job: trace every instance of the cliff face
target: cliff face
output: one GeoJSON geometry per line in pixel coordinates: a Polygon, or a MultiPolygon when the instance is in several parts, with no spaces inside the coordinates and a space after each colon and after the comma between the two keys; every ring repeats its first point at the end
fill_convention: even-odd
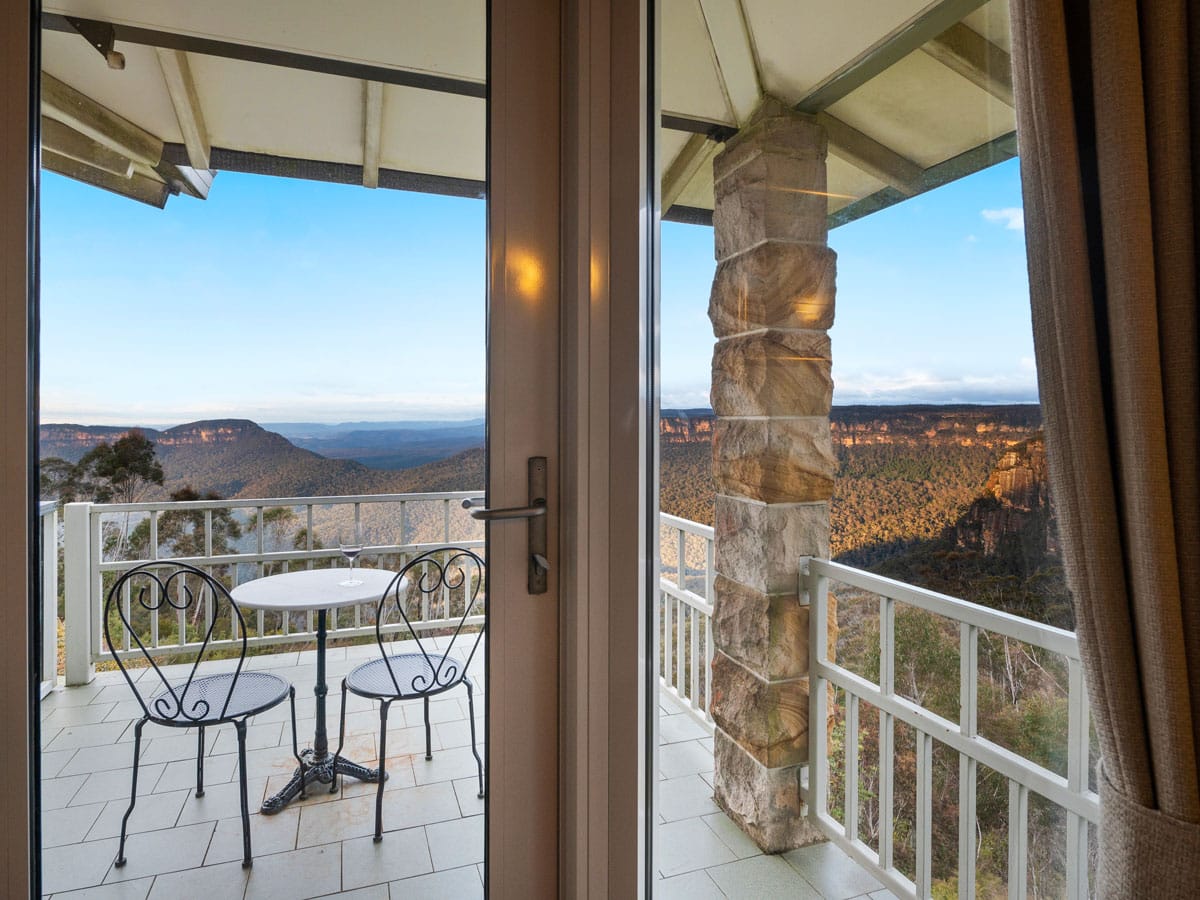
{"type": "Polygon", "coordinates": [[[711,441],[714,416],[710,410],[663,410],[660,416],[660,443],[665,444],[685,444],[711,441]]]}
{"type": "Polygon", "coordinates": [[[1058,552],[1053,506],[1049,493],[1049,484],[1043,435],[1039,434],[1014,446],[1002,454],[989,477],[981,497],[973,502],[954,527],[955,544],[961,549],[977,551],[993,557],[1009,548],[1020,551],[1023,556],[1056,556],[1058,552]]]}

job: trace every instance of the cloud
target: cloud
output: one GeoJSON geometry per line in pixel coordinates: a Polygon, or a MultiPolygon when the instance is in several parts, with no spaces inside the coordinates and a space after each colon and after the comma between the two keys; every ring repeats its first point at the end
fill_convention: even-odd
{"type": "Polygon", "coordinates": [[[847,374],[835,373],[834,403],[838,405],[859,404],[960,403],[1039,403],[1035,371],[1023,361],[1013,373],[984,376],[970,375],[951,375],[912,370],[898,373],[879,373],[859,372],[847,374]]]}
{"type": "Polygon", "coordinates": [[[1005,230],[1024,231],[1024,218],[1023,209],[1019,207],[1007,207],[998,209],[985,209],[981,211],[981,215],[986,221],[997,224],[1002,224],[1005,230]]]}

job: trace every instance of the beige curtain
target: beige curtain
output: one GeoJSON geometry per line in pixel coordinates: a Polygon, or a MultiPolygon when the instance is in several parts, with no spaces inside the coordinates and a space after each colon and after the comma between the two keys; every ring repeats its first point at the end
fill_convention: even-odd
{"type": "Polygon", "coordinates": [[[1200,462],[1197,278],[1200,152],[1200,0],[1012,0],[1013,57],[1035,345],[1052,480],[1091,702],[1101,746],[1100,897],[1200,897],[1200,462]]]}

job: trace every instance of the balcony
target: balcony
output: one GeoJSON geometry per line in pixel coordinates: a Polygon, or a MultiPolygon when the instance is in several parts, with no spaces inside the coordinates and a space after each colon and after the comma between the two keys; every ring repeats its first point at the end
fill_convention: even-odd
{"type": "MultiPolygon", "coordinates": [[[[944,856],[934,845],[950,816],[957,825],[958,896],[1026,896],[1040,845],[1061,839],[1054,863],[1068,897],[1087,897],[1097,798],[1088,786],[1090,724],[1073,634],[825,561],[806,561],[812,648],[829,647],[827,611],[836,603],[838,623],[877,622],[878,655],[868,668],[854,652],[812,654],[809,721],[829,723],[811,732],[811,765],[802,787],[810,822],[828,841],[773,857],[762,853],[714,803],[710,667],[713,564],[712,528],[663,514],[660,524],[658,787],[654,861],[659,897],[927,897],[946,877],[944,856]],[[1061,752],[1034,761],[996,740],[979,721],[978,679],[980,638],[1032,647],[1063,660],[1068,716],[1061,752]],[[915,612],[952,623],[959,636],[959,702],[956,710],[922,706],[920,690],[903,682],[896,623],[915,612]],[[980,846],[979,785],[1006,785],[1007,884],[974,884],[980,846]],[[1055,834],[1030,842],[1031,805],[1048,807],[1055,834]],[[912,781],[913,796],[899,796],[895,785],[912,781]],[[944,770],[959,776],[949,796],[944,770]],[[912,761],[912,778],[897,776],[912,761]]],[[[42,737],[44,884],[47,895],[119,897],[389,897],[482,896],[483,803],[476,798],[465,697],[450,696],[432,702],[433,761],[425,760],[421,704],[396,704],[389,720],[384,843],[372,843],[374,786],[348,780],[337,795],[318,790],[274,817],[252,814],[255,866],[242,871],[233,729],[212,729],[206,744],[206,796],[194,798],[196,735],[147,729],[125,868],[113,869],[120,819],[128,802],[135,704],[118,671],[89,672],[110,657],[100,641],[104,583],[136,562],[114,548],[114,533],[126,548],[140,525],[149,556],[159,555],[164,523],[187,521],[200,555],[186,557],[236,583],[289,568],[330,566],[339,554],[319,546],[322,525],[353,522],[366,531],[377,514],[401,521],[398,543],[372,545],[367,554],[389,569],[403,556],[451,543],[482,547],[481,537],[457,507],[462,493],[109,505],[69,504],[61,541],[65,589],[65,678],[54,678],[56,642],[46,635],[42,737]],[[252,524],[235,545],[220,546],[219,525],[230,514],[252,524]],[[288,509],[299,538],[280,542],[268,526],[288,509]]],[[[296,684],[300,740],[313,731],[315,663],[313,619],[255,614],[248,619],[249,668],[270,669],[296,684]]],[[[286,704],[250,721],[247,765],[252,811],[287,779],[294,765],[286,704]]],[[[329,683],[375,653],[373,609],[365,605],[330,620],[329,683]]],[[[370,703],[350,697],[346,754],[367,763],[377,758],[378,718],[370,703]]],[[[143,637],[167,660],[187,650],[177,636],[188,632],[156,616],[143,637]]],[[[58,547],[57,508],[43,508],[46,547],[58,547]]],[[[46,597],[55,597],[55,553],[46,553],[46,597]]],[[[426,608],[417,629],[435,631],[448,621],[426,608]]],[[[471,676],[480,695],[487,689],[481,658],[471,676]]],[[[118,652],[137,653],[126,634],[118,652]]],[[[331,703],[328,726],[336,731],[336,703],[331,703]]]]}

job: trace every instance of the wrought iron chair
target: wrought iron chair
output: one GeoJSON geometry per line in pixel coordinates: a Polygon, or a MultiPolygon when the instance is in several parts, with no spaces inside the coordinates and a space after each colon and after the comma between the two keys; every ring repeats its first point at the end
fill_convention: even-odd
{"type": "Polygon", "coordinates": [[[424,552],[408,562],[389,584],[378,604],[375,629],[382,657],[355,667],[343,680],[338,749],[334,757],[339,756],[344,745],[347,692],[380,701],[379,775],[374,842],[382,841],[382,802],[385,782],[387,719],[390,705],[397,700],[423,699],[427,761],[433,759],[429,710],[429,698],[463,684],[467,693],[472,752],[477,764],[480,799],[484,796],[483,762],[477,749],[472,684],[466,673],[485,631],[485,618],[476,607],[484,591],[485,562],[471,550],[456,546],[424,552]],[[422,609],[435,608],[439,602],[446,605],[446,618],[455,620],[449,643],[443,649],[432,649],[414,628],[408,611],[415,602],[422,609]],[[389,653],[384,638],[384,628],[401,619],[417,645],[415,652],[389,653]],[[451,608],[460,600],[462,611],[451,616],[451,608]],[[466,653],[462,658],[452,655],[456,648],[466,653]]]}
{"type": "Polygon", "coordinates": [[[297,745],[294,686],[275,674],[243,670],[247,646],[245,620],[224,586],[211,575],[191,565],[175,562],[141,564],[123,573],[108,592],[105,606],[104,633],[107,646],[144,712],[134,731],[134,754],[130,804],[123,817],[116,867],[124,866],[127,823],[135,807],[142,731],[147,722],[174,728],[198,728],[196,798],[204,795],[203,769],[206,727],[232,723],[237,731],[244,854],[243,868],[252,867],[246,767],[246,719],[278,705],[286,698],[291,702],[293,753],[300,759],[297,745]],[[188,628],[189,614],[199,620],[197,629],[201,635],[196,656],[182,680],[173,681],[159,667],[131,619],[139,607],[154,615],[163,607],[176,612],[182,630],[188,628]],[[234,671],[201,675],[198,667],[209,653],[215,625],[221,620],[227,606],[238,656],[234,671]],[[112,632],[117,620],[158,679],[145,675],[136,681],[130,676],[112,632]]]}

